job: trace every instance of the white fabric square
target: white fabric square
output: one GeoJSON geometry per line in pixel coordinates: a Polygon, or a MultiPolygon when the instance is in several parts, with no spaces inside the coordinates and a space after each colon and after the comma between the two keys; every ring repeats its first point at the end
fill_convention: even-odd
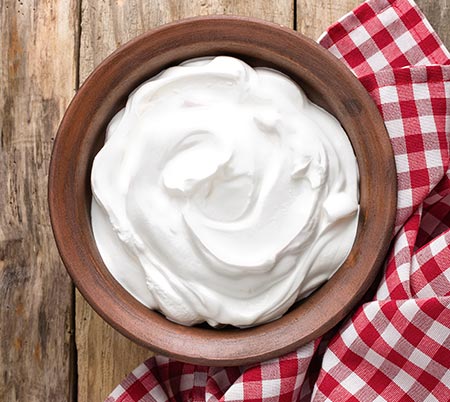
{"type": "Polygon", "coordinates": [[[372,321],[377,315],[380,312],[379,305],[375,300],[375,302],[369,303],[364,306],[364,313],[369,321],[372,321]]]}
{"type": "Polygon", "coordinates": [[[109,396],[111,398],[118,398],[126,391],[123,387],[123,386],[119,384],[112,392],[109,396]]]}
{"type": "Polygon", "coordinates": [[[380,285],[378,289],[376,294],[376,298],[379,300],[385,300],[390,298],[389,287],[388,289],[386,281],[383,280],[380,285]]]}
{"type": "Polygon", "coordinates": [[[413,202],[412,191],[411,189],[405,189],[403,190],[399,190],[398,193],[398,197],[397,206],[398,208],[402,208],[411,207],[413,202]]]}
{"type": "Polygon", "coordinates": [[[342,58],[342,55],[335,44],[331,46],[328,50],[329,51],[337,57],[340,58],[342,58]]]}
{"type": "Polygon", "coordinates": [[[366,354],[364,355],[364,359],[378,369],[382,367],[383,363],[387,362],[386,361],[384,357],[380,355],[372,349],[368,349],[366,354]]]}
{"type": "Polygon", "coordinates": [[[444,384],[450,384],[450,370],[446,370],[446,371],[443,376],[442,375],[441,382],[444,384]]]}
{"type": "Polygon", "coordinates": [[[416,42],[409,31],[407,31],[401,35],[397,38],[396,37],[395,43],[404,54],[415,46],[417,47],[416,42]]]}
{"type": "Polygon", "coordinates": [[[400,263],[397,267],[397,275],[400,281],[401,282],[406,284],[406,288],[409,289],[410,274],[411,266],[410,262],[408,260],[408,262],[401,264],[400,263]]]}
{"type": "Polygon", "coordinates": [[[399,99],[398,97],[398,93],[397,89],[393,86],[386,86],[379,88],[380,98],[381,99],[383,104],[385,103],[389,103],[394,102],[398,103],[399,99]]]}
{"type": "Polygon", "coordinates": [[[395,159],[397,171],[397,173],[409,172],[410,171],[408,155],[406,154],[397,154],[396,156],[395,154],[395,159]]]}
{"type": "Polygon", "coordinates": [[[309,343],[298,349],[297,349],[296,353],[298,358],[300,359],[307,358],[313,354],[315,349],[314,346],[314,341],[309,342],[309,343]]]}
{"type": "Polygon", "coordinates": [[[207,373],[205,372],[196,372],[196,376],[195,374],[194,379],[193,385],[199,387],[205,386],[207,378],[207,373]]]}
{"type": "Polygon", "coordinates": [[[430,243],[429,245],[432,255],[435,256],[441,252],[446,248],[448,247],[447,238],[446,240],[445,236],[440,236],[430,243]]]}
{"type": "Polygon", "coordinates": [[[418,84],[419,83],[413,83],[412,85],[414,97],[415,100],[424,99],[430,99],[430,94],[429,90],[428,85],[422,83],[418,84]]]}
{"type": "Polygon", "coordinates": [[[409,299],[404,301],[398,306],[399,311],[408,321],[412,321],[413,319],[420,309],[418,305],[414,299],[409,299]]]}
{"type": "Polygon", "coordinates": [[[421,266],[418,261],[417,258],[417,254],[416,254],[412,256],[411,267],[411,274],[412,274],[418,270],[421,266]]]}
{"type": "Polygon", "coordinates": [[[384,331],[382,333],[382,338],[392,347],[394,347],[399,341],[402,337],[401,333],[398,331],[392,323],[389,323],[386,327],[384,331]]]}
{"type": "Polygon", "coordinates": [[[382,53],[378,52],[373,55],[366,60],[367,62],[374,71],[379,71],[388,66],[389,64],[388,62],[382,53]]]}
{"type": "Polygon", "coordinates": [[[407,242],[406,234],[403,232],[398,238],[394,245],[394,252],[396,256],[401,250],[402,250],[409,247],[408,240],[407,242]]]}
{"type": "Polygon", "coordinates": [[[366,382],[361,379],[357,374],[353,372],[347,377],[342,381],[341,380],[340,385],[354,395],[361,389],[366,385],[366,382]]]}
{"type": "Polygon", "coordinates": [[[281,380],[279,379],[273,379],[269,380],[263,380],[262,383],[262,394],[263,398],[273,396],[279,396],[281,387],[281,380]]]}
{"type": "Polygon", "coordinates": [[[219,370],[217,373],[212,376],[212,377],[219,387],[219,388],[224,389],[230,385],[230,381],[227,374],[225,370],[219,370]]]}
{"type": "Polygon", "coordinates": [[[396,376],[394,377],[393,382],[394,383],[400,387],[403,391],[408,392],[411,388],[416,382],[416,379],[412,377],[406,372],[404,370],[400,370],[396,376]]]}
{"type": "Polygon", "coordinates": [[[416,292],[416,297],[420,298],[435,297],[435,292],[431,286],[430,284],[426,284],[423,288],[416,292]]]}
{"type": "Polygon", "coordinates": [[[359,340],[359,335],[356,331],[354,326],[353,325],[349,325],[344,331],[342,334],[342,338],[345,344],[350,347],[358,338],[359,340]]]}
{"type": "Polygon", "coordinates": [[[324,355],[322,366],[322,368],[326,371],[330,371],[332,368],[341,363],[339,358],[329,349],[327,349],[324,355]]]}
{"type": "Polygon", "coordinates": [[[430,394],[425,398],[424,402],[440,402],[436,397],[431,394],[430,394]]]}
{"type": "MultiPolygon", "coordinates": [[[[450,81],[445,81],[444,83],[445,93],[448,94],[450,93],[450,81]]],[[[448,50],[447,53],[449,53],[448,50]]],[[[449,57],[450,59],[450,56],[449,57]]]]}
{"type": "Polygon", "coordinates": [[[436,133],[437,129],[434,117],[432,116],[419,116],[419,120],[422,133],[436,133]]]}
{"type": "Polygon", "coordinates": [[[442,156],[440,150],[427,150],[425,151],[425,155],[426,163],[428,168],[435,167],[442,167],[442,156]]]}
{"type": "Polygon", "coordinates": [[[149,394],[157,401],[166,401],[167,399],[165,392],[161,386],[162,385],[158,385],[153,388],[153,389],[149,391],[149,394]]]}
{"type": "Polygon", "coordinates": [[[393,22],[398,21],[399,17],[395,11],[392,7],[387,7],[384,11],[378,14],[377,17],[381,22],[384,27],[387,27],[393,23],[393,22]]]}
{"type": "Polygon", "coordinates": [[[225,401],[230,400],[244,400],[244,394],[243,383],[241,382],[237,382],[232,385],[229,389],[225,395],[225,401]],[[229,398],[226,397],[229,396],[229,398]]]}
{"type": "Polygon", "coordinates": [[[415,348],[409,357],[408,360],[412,363],[424,369],[425,370],[432,360],[431,357],[424,353],[419,349],[415,348]]]}
{"type": "Polygon", "coordinates": [[[396,119],[398,120],[385,120],[385,125],[391,139],[392,138],[404,137],[405,134],[404,129],[403,121],[400,119],[396,119]]]}
{"type": "Polygon", "coordinates": [[[437,321],[434,321],[430,328],[427,332],[427,335],[439,344],[444,345],[445,345],[448,340],[449,332],[449,328],[446,327],[437,321]]]}
{"type": "Polygon", "coordinates": [[[183,391],[190,389],[193,385],[194,379],[194,374],[192,373],[190,374],[183,374],[180,379],[180,383],[179,388],[182,392],[183,391]]]}
{"type": "Polygon", "coordinates": [[[354,30],[349,33],[349,36],[356,46],[358,46],[365,42],[371,38],[371,36],[367,31],[364,26],[360,26],[358,29],[354,30]]]}
{"type": "Polygon", "coordinates": [[[142,364],[140,365],[132,371],[132,373],[136,378],[140,378],[143,375],[148,372],[148,369],[146,365],[144,364],[142,364]]]}
{"type": "Polygon", "coordinates": [[[443,273],[444,276],[449,283],[450,281],[450,269],[446,269],[443,273]]]}

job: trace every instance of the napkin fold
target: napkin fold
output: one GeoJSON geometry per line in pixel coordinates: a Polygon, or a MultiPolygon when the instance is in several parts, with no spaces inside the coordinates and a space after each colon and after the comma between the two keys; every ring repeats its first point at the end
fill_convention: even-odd
{"type": "Polygon", "coordinates": [[[104,402],[224,401],[272,402],[279,401],[450,401],[450,173],[449,169],[450,131],[450,54],[413,0],[368,0],[334,24],[319,38],[319,43],[349,67],[365,87],[375,102],[384,120],[394,150],[398,185],[398,201],[395,228],[390,251],[387,257],[381,282],[372,301],[363,303],[347,321],[331,335],[316,340],[287,355],[248,367],[207,367],[182,363],[162,356],[150,358],[128,375],[104,402]]]}

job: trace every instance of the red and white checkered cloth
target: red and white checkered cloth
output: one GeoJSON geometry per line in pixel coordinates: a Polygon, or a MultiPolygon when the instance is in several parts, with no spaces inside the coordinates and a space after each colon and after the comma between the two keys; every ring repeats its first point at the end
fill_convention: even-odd
{"type": "Polygon", "coordinates": [[[384,119],[394,150],[398,177],[398,202],[394,239],[381,282],[373,300],[362,304],[350,319],[331,334],[282,357],[248,367],[221,368],[197,366],[182,363],[160,356],[149,359],[131,373],[107,398],[106,402],[158,401],[235,401],[262,402],[287,401],[450,401],[450,173],[449,169],[450,131],[450,55],[424,16],[412,0],[369,0],[331,26],[318,42],[349,66],[375,100],[384,119]]]}

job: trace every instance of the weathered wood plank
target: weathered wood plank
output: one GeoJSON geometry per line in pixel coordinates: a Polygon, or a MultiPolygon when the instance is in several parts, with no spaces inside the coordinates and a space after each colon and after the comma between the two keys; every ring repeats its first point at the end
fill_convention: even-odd
{"type": "Polygon", "coordinates": [[[448,49],[450,46],[450,0],[416,0],[417,5],[419,6],[426,16],[448,49]]]}
{"type": "MultiPolygon", "coordinates": [[[[239,1],[231,0],[202,0],[197,2],[183,1],[172,1],[108,0],[104,1],[92,0],[83,0],[82,5],[82,27],[80,59],[80,76],[83,81],[97,64],[121,44],[155,26],[185,17],[218,13],[248,15],[262,18],[292,27],[294,18],[294,0],[284,0],[276,2],[270,2],[263,0],[239,1]]],[[[139,347],[120,335],[105,323],[91,309],[80,295],[76,297],[76,340],[78,352],[79,388],[78,402],[102,401],[120,380],[147,357],[152,352],[139,347]]]]}
{"type": "Polygon", "coordinates": [[[360,0],[297,0],[297,30],[313,39],[317,39],[322,32],[331,24],[358,5],[363,2],[360,0]]]}
{"type": "Polygon", "coordinates": [[[60,261],[52,236],[47,207],[47,174],[53,138],[61,117],[75,91],[77,67],[78,0],[17,1],[7,0],[0,2],[0,120],[0,298],[0,401],[8,402],[72,401],[71,340],[73,332],[73,287],[60,261]]]}
{"type": "Polygon", "coordinates": [[[169,0],[161,0],[148,2],[139,0],[126,1],[122,0],[87,0],[82,2],[82,28],[80,61],[81,59],[80,71],[81,81],[109,54],[120,45],[151,28],[159,25],[179,19],[198,15],[219,14],[234,14],[258,17],[292,27],[293,26],[294,4],[293,0],[286,0],[275,2],[270,2],[263,0],[240,1],[236,0],[201,0],[197,2],[169,0]]]}
{"type": "Polygon", "coordinates": [[[150,351],[139,346],[130,341],[112,328],[99,317],[77,291],[76,300],[76,338],[78,365],[78,402],[102,401],[125,376],[139,364],[152,355],[150,351]]]}

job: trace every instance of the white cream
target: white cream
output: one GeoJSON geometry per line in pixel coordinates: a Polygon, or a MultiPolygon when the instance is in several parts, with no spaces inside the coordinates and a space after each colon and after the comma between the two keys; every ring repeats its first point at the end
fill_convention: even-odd
{"type": "Polygon", "coordinates": [[[143,84],[131,94],[125,108],[116,115],[107,128],[106,143],[95,158],[92,170],[92,223],[95,239],[102,258],[114,277],[136,298],[149,307],[160,311],[172,320],[188,326],[206,321],[211,325],[230,324],[243,327],[264,323],[280,317],[297,300],[306,296],[331,277],[347,257],[356,236],[358,212],[358,168],[351,145],[343,129],[334,117],[308,100],[302,90],[290,79],[279,72],[263,68],[252,68],[238,59],[222,56],[211,59],[192,60],[166,70],[143,84]]]}

